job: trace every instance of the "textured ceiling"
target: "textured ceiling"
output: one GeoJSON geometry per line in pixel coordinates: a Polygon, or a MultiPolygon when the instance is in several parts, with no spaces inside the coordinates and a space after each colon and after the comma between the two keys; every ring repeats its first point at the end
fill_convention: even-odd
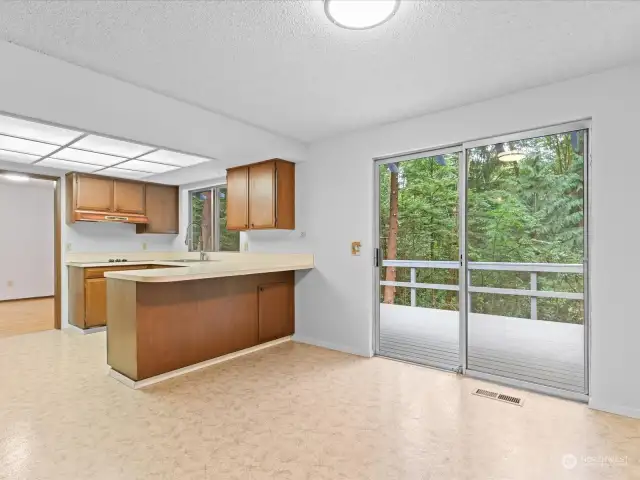
{"type": "Polygon", "coordinates": [[[338,28],[324,16],[322,2],[315,0],[273,1],[155,2],[99,2],[86,0],[73,2],[41,1],[0,2],[0,38],[293,138],[310,141],[355,129],[464,104],[640,60],[640,1],[403,1],[393,20],[373,30],[351,31],[338,28]]]}

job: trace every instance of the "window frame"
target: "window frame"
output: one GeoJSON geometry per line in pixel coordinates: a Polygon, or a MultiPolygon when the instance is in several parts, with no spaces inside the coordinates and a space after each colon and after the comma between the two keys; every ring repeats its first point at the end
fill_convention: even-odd
{"type": "Polygon", "coordinates": [[[211,192],[211,196],[213,204],[211,210],[211,214],[212,216],[210,225],[213,225],[213,236],[214,236],[212,248],[211,250],[205,249],[204,252],[220,252],[220,191],[223,189],[227,189],[227,183],[209,187],[194,189],[188,191],[189,201],[189,226],[192,230],[185,232],[190,240],[188,246],[188,251],[193,252],[200,251],[196,248],[194,249],[193,237],[191,233],[193,230],[192,221],[193,223],[193,196],[198,193],[211,192]]]}

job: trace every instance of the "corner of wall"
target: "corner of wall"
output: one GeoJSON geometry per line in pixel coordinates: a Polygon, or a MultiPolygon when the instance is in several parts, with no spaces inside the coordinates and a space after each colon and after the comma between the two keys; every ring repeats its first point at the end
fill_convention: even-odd
{"type": "Polygon", "coordinates": [[[350,346],[340,345],[311,338],[306,336],[295,334],[292,339],[295,342],[302,343],[319,347],[359,356],[369,358],[373,356],[373,352],[357,349],[350,346]]]}
{"type": "Polygon", "coordinates": [[[636,408],[612,404],[606,401],[602,401],[596,398],[590,397],[588,404],[589,408],[600,411],[613,414],[629,417],[633,418],[640,419],[640,409],[636,408]]]}

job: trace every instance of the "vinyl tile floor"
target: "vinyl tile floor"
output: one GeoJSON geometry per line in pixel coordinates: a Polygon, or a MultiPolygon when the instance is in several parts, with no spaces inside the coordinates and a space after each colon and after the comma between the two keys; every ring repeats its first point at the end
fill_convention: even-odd
{"type": "Polygon", "coordinates": [[[410,479],[522,479],[543,480],[640,479],[640,421],[590,410],[587,405],[502,387],[440,371],[379,358],[369,359],[290,342],[134,392],[107,375],[105,334],[81,335],[56,330],[0,339],[0,478],[15,480],[128,480],[151,479],[199,480],[238,479],[370,479],[379,480],[410,479]],[[524,397],[523,407],[470,395],[478,386],[524,397]]]}

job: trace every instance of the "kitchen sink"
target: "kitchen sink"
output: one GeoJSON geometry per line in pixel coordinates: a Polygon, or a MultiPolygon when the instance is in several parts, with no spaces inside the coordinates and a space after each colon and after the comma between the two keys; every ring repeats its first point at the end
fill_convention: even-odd
{"type": "Polygon", "coordinates": [[[212,262],[221,261],[219,260],[209,260],[191,259],[180,259],[176,260],[168,260],[172,262],[192,263],[201,263],[212,262]]]}

